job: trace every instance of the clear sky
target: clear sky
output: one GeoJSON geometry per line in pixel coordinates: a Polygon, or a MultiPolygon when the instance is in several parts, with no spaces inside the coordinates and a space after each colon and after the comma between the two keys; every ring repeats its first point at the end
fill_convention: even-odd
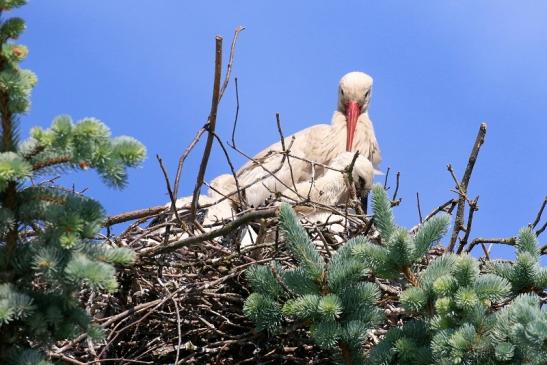
{"type": "MultiPolygon", "coordinates": [[[[155,154],[161,155],[173,177],[178,157],[208,115],[211,93],[215,34],[224,35],[226,52],[236,25],[248,27],[240,36],[233,75],[239,78],[240,111],[237,144],[252,155],[276,140],[275,111],[280,113],[286,135],[317,123],[329,123],[336,101],[338,79],[348,71],[361,70],[373,75],[375,83],[370,113],[383,154],[382,169],[400,170],[402,205],[395,210],[398,222],[409,227],[418,221],[414,194],[419,190],[424,214],[453,196],[453,183],[445,167],[451,162],[461,177],[480,122],[488,122],[488,134],[471,181],[470,196],[480,195],[480,211],[476,213],[474,236],[509,236],[532,220],[547,191],[547,1],[437,1],[251,1],[33,0],[17,14],[27,19],[28,29],[21,41],[30,47],[30,56],[24,65],[39,74],[30,114],[21,121],[23,135],[32,125],[48,125],[57,114],[71,114],[75,120],[93,115],[109,125],[115,135],[128,134],[140,139],[150,151],[144,167],[130,172],[130,185],[123,191],[108,190],[92,172],[73,175],[66,182],[89,188],[89,194],[103,203],[110,214],[162,204],[168,200],[155,154]]],[[[230,136],[235,108],[235,96],[232,84],[224,97],[219,113],[218,130],[226,141],[230,136]]],[[[193,187],[203,144],[186,164],[181,193],[187,196],[193,187]]],[[[229,170],[221,153],[215,146],[207,176],[208,180],[229,170]]],[[[239,165],[245,161],[234,153],[233,159],[239,165]]]]}

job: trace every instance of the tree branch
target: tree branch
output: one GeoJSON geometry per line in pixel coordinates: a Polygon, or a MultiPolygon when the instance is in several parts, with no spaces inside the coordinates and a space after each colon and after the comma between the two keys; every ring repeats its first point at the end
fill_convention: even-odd
{"type": "Polygon", "coordinates": [[[456,243],[460,231],[464,230],[464,214],[468,184],[481,147],[484,142],[487,127],[486,123],[481,123],[477,136],[470,155],[468,161],[464,174],[461,181],[457,186],[460,195],[458,199],[458,206],[453,230],[451,236],[450,242],[446,250],[448,252],[452,252],[456,243]]]}
{"type": "Polygon", "coordinates": [[[200,165],[192,198],[190,213],[192,222],[194,220],[201,187],[203,183],[206,170],[211,151],[214,138],[214,131],[215,131],[218,106],[220,99],[220,88],[222,64],[222,44],[223,38],[220,36],[216,36],[215,43],[215,68],[211,109],[209,115],[208,121],[205,128],[208,132],[208,136],[200,165]]]}
{"type": "Polygon", "coordinates": [[[59,156],[61,157],[57,157],[42,161],[35,163],[32,167],[32,171],[37,171],[44,168],[52,166],[70,162],[72,157],[68,156],[59,156]]]}
{"type": "Polygon", "coordinates": [[[155,256],[156,255],[172,252],[180,248],[202,242],[221,236],[233,231],[238,227],[256,219],[267,218],[273,217],[277,215],[278,208],[276,207],[260,210],[255,210],[245,214],[226,224],[221,228],[207,232],[201,235],[190,237],[170,243],[166,245],[157,246],[139,253],[139,258],[155,256]]]}
{"type": "Polygon", "coordinates": [[[504,244],[514,246],[516,243],[516,237],[508,237],[504,238],[475,238],[469,245],[465,250],[466,253],[470,253],[477,244],[491,243],[504,244]]]}
{"type": "Polygon", "coordinates": [[[199,141],[205,130],[204,128],[200,128],[196,134],[194,138],[190,144],[185,150],[179,159],[175,179],[174,186],[173,190],[175,199],[177,197],[179,188],[180,180],[182,173],[184,163],[189,154],[195,146],[199,141]]]}
{"type": "Polygon", "coordinates": [[[158,206],[142,209],[126,212],[108,217],[104,224],[105,227],[110,226],[121,223],[136,219],[145,218],[150,217],[163,212],[167,209],[162,205],[158,206]]]}
{"type": "MultiPolygon", "coordinates": [[[[465,246],[467,244],[472,227],[473,217],[475,212],[478,211],[478,201],[479,197],[478,195],[475,199],[470,201],[469,204],[469,210],[468,214],[467,225],[464,231],[465,232],[464,236],[460,241],[457,251],[458,254],[460,254],[465,246]]],[[[484,252],[488,255],[486,251],[484,252]]]]}
{"type": "Polygon", "coordinates": [[[544,210],[546,205],[547,205],[547,196],[546,196],[534,220],[529,226],[532,229],[536,227],[540,221],[544,210]]]}

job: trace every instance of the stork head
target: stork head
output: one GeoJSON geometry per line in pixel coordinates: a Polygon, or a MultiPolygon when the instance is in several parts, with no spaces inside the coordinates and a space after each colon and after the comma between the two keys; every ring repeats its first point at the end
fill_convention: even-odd
{"type": "Polygon", "coordinates": [[[347,128],[347,137],[346,150],[351,152],[358,116],[367,111],[371,95],[373,80],[370,76],[362,72],[350,72],[342,77],[339,83],[338,110],[346,116],[347,128]]]}
{"type": "MultiPolygon", "coordinates": [[[[352,177],[359,190],[363,190],[367,191],[371,190],[373,182],[373,176],[377,173],[370,161],[365,157],[361,155],[358,155],[354,163],[352,170],[352,177]]],[[[355,152],[343,152],[333,159],[329,166],[339,170],[344,170],[349,167],[355,157],[355,152]]]]}

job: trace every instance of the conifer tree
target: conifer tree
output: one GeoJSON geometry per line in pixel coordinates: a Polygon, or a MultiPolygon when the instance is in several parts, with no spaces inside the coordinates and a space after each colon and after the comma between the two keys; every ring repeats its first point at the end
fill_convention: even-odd
{"type": "MultiPolygon", "coordinates": [[[[133,252],[124,248],[110,248],[96,239],[105,219],[105,212],[98,202],[50,182],[36,184],[34,178],[45,178],[48,174],[92,168],[100,174],[106,183],[114,187],[123,187],[127,180],[127,168],[139,165],[147,152],[141,143],[130,137],[111,137],[109,129],[97,119],[87,118],[75,123],[67,116],[56,117],[49,129],[33,128],[27,140],[20,142],[17,134],[19,117],[28,111],[30,104],[30,93],[37,80],[33,72],[21,68],[19,64],[28,54],[27,48],[14,42],[25,29],[25,22],[19,17],[0,19],[0,114],[2,126],[0,149],[0,330],[0,364],[49,364],[46,354],[48,346],[59,340],[70,339],[84,332],[92,339],[100,339],[103,331],[91,322],[90,317],[80,305],[77,294],[82,285],[93,290],[115,291],[118,286],[115,275],[115,265],[129,265],[135,260],[133,252]]],[[[25,4],[26,0],[0,0],[0,14],[25,4]]]]}
{"type": "Polygon", "coordinates": [[[297,216],[289,205],[285,204],[280,207],[280,226],[285,234],[288,247],[298,263],[296,268],[285,270],[275,263],[271,266],[253,266],[246,273],[247,278],[254,291],[245,302],[244,311],[256,324],[258,330],[267,330],[271,333],[278,331],[285,320],[297,321],[309,325],[312,338],[322,348],[336,350],[337,357],[347,364],[356,364],[363,361],[361,347],[368,331],[382,320],[382,312],[374,306],[380,295],[377,285],[363,280],[367,272],[364,264],[351,254],[353,247],[359,243],[359,239],[349,241],[326,263],[312,243],[304,228],[299,224],[297,216]]]}
{"type": "MultiPolygon", "coordinates": [[[[543,365],[547,356],[547,313],[540,309],[540,299],[537,294],[546,291],[545,269],[539,266],[540,252],[536,236],[528,227],[521,230],[517,239],[517,258],[514,263],[492,261],[481,271],[478,261],[470,256],[447,253],[435,259],[421,271],[412,274],[412,280],[407,277],[409,286],[400,295],[400,303],[414,319],[399,327],[391,329],[380,343],[372,351],[368,359],[370,364],[526,364],[543,365]],[[530,293],[513,298],[515,294],[523,292],[530,293]]],[[[390,260],[389,256],[375,255],[371,248],[358,247],[353,251],[359,256],[372,263],[372,273],[385,278],[393,277],[388,269],[390,260]]],[[[387,195],[378,186],[374,192],[374,207],[385,207],[388,203],[387,195]]],[[[388,214],[375,215],[375,220],[381,226],[390,222],[388,214]]]]}
{"type": "Polygon", "coordinates": [[[253,266],[247,270],[247,279],[253,291],[244,304],[244,313],[255,322],[257,329],[275,333],[289,320],[309,326],[311,336],[320,347],[335,350],[339,361],[345,364],[420,364],[544,364],[547,357],[547,314],[540,306],[540,298],[537,294],[546,291],[545,270],[538,265],[540,255],[536,235],[529,229],[522,229],[517,240],[518,258],[512,263],[494,261],[481,270],[478,260],[468,256],[445,253],[424,266],[423,260],[432,246],[446,234],[449,223],[448,215],[439,215],[422,224],[414,234],[395,224],[389,199],[382,186],[375,185],[372,192],[373,219],[380,238],[374,242],[362,235],[351,239],[338,249],[328,263],[315,248],[291,208],[285,204],[280,210],[280,225],[285,234],[288,247],[299,265],[293,269],[287,269],[274,262],[271,266],[253,266]],[[378,301],[380,293],[376,285],[366,279],[372,276],[399,282],[405,288],[399,299],[407,318],[403,325],[391,328],[379,343],[367,353],[363,352],[362,345],[368,333],[382,318],[378,301]]]}

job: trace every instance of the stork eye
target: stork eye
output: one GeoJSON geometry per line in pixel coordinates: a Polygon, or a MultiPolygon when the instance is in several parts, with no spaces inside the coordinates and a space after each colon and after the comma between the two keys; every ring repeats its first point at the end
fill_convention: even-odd
{"type": "Polygon", "coordinates": [[[344,93],[343,89],[340,89],[340,92],[343,97],[344,93]]]}
{"type": "Polygon", "coordinates": [[[368,90],[365,94],[365,98],[368,98],[370,94],[370,90],[368,90]]]}

